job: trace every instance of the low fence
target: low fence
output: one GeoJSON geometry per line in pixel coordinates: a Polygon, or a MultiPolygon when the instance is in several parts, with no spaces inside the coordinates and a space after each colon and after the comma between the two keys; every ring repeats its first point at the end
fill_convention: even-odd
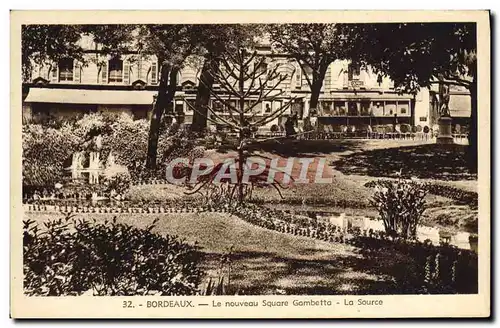
{"type": "Polygon", "coordinates": [[[414,265],[399,272],[397,283],[405,293],[477,293],[477,255],[474,251],[463,250],[447,245],[435,246],[427,242],[409,241],[389,238],[383,232],[370,229],[362,229],[358,227],[341,227],[333,224],[316,221],[310,218],[248,204],[231,207],[229,205],[185,206],[174,207],[162,206],[123,207],[119,206],[85,206],[25,204],[23,209],[27,212],[60,213],[92,213],[96,214],[115,213],[146,214],[167,213],[226,213],[234,215],[254,225],[278,232],[320,240],[328,242],[349,244],[370,252],[397,251],[412,260],[414,265]]]}
{"type": "Polygon", "coordinates": [[[439,246],[435,246],[427,242],[410,241],[399,239],[391,239],[382,232],[376,232],[370,229],[364,230],[357,227],[346,229],[330,224],[319,223],[305,217],[299,218],[268,209],[248,207],[231,209],[231,213],[248,222],[267,229],[294,235],[308,237],[328,242],[344,243],[359,247],[370,252],[398,251],[413,261],[414,265],[410,268],[402,268],[398,275],[397,285],[406,293],[428,294],[473,293],[478,293],[478,260],[477,253],[473,251],[458,249],[452,246],[444,244],[439,246]]]}

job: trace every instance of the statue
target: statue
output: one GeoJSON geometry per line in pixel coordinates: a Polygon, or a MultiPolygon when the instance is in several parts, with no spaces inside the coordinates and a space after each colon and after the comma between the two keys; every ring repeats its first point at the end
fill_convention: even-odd
{"type": "Polygon", "coordinates": [[[440,101],[439,102],[439,112],[441,117],[450,117],[449,104],[450,96],[449,89],[449,85],[444,82],[442,77],[440,77],[439,90],[440,101]]]}

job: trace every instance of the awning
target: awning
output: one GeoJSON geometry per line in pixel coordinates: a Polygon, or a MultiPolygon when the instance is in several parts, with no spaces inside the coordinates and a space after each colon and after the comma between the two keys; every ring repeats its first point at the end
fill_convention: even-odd
{"type": "Polygon", "coordinates": [[[450,98],[448,105],[450,112],[450,116],[453,117],[470,117],[471,113],[471,99],[470,95],[464,94],[465,95],[452,94],[451,93],[450,98]]]}
{"type": "Polygon", "coordinates": [[[79,104],[92,104],[115,105],[152,105],[154,97],[157,93],[156,91],[136,90],[95,90],[73,89],[59,89],[37,88],[31,88],[25,102],[34,103],[56,103],[79,104]]]}
{"type": "Polygon", "coordinates": [[[404,101],[409,101],[414,97],[410,95],[384,94],[375,94],[377,93],[369,94],[363,93],[359,93],[343,93],[326,95],[320,97],[319,101],[331,101],[354,100],[363,100],[386,101],[395,101],[399,100],[404,101]]]}

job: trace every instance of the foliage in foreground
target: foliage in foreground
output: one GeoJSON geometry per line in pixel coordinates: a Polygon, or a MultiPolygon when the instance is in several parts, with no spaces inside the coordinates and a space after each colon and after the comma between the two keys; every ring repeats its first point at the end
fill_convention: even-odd
{"type": "Polygon", "coordinates": [[[24,221],[23,251],[24,263],[24,294],[35,296],[50,296],[90,294],[104,296],[158,295],[196,295],[203,273],[199,266],[202,260],[196,247],[184,243],[173,236],[161,236],[153,231],[156,221],[144,229],[140,229],[114,221],[101,223],[87,220],[77,220],[69,216],[63,219],[55,219],[44,223],[44,228],[40,229],[36,223],[30,220],[24,221]]]}
{"type": "Polygon", "coordinates": [[[38,125],[23,125],[22,140],[23,153],[22,158],[23,185],[52,186],[56,183],[62,180],[64,173],[64,162],[70,159],[76,148],[79,141],[77,137],[65,126],[59,129],[54,127],[38,125]]]}

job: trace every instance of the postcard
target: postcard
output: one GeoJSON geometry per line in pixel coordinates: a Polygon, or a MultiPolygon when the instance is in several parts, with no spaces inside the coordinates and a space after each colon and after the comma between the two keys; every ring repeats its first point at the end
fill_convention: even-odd
{"type": "Polygon", "coordinates": [[[490,17],[488,11],[11,11],[11,318],[379,318],[490,317],[490,175],[490,17]]]}

